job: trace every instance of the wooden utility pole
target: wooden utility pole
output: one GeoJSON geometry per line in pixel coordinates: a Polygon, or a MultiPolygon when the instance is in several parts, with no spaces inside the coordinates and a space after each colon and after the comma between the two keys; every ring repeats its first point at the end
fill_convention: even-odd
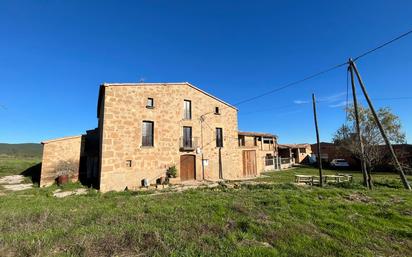
{"type": "Polygon", "coordinates": [[[316,103],[315,96],[313,93],[312,96],[313,104],[314,120],[316,132],[317,144],[318,159],[319,175],[319,179],[320,187],[324,186],[323,185],[322,166],[321,154],[320,147],[319,131],[318,126],[317,118],[316,103]]]}
{"type": "Polygon", "coordinates": [[[377,124],[383,138],[397,167],[400,177],[405,188],[406,189],[411,190],[411,187],[399,162],[394,151],[392,146],[387,136],[379,119],[367,92],[355,63],[353,61],[350,63],[354,70],[361,88],[368,103],[370,109],[377,124]]]}
{"type": "Polygon", "coordinates": [[[372,189],[372,184],[370,175],[367,170],[365,154],[363,141],[360,129],[360,125],[358,107],[356,92],[356,88],[355,84],[353,71],[352,64],[352,59],[349,59],[349,66],[348,68],[350,72],[353,97],[354,109],[355,116],[356,132],[359,145],[359,147],[361,154],[361,169],[363,176],[363,180],[364,186],[369,187],[367,188],[372,189]]]}

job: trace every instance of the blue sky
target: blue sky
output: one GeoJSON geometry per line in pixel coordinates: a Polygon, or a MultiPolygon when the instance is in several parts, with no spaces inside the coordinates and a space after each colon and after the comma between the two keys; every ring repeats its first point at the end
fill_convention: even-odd
{"type": "MultiPolygon", "coordinates": [[[[412,1],[203,1],[89,1],[5,1],[0,1],[0,142],[34,142],[62,136],[79,134],[97,126],[96,111],[98,85],[104,82],[174,82],[187,81],[230,103],[235,103],[342,62],[411,29],[412,1]]],[[[346,98],[346,68],[341,68],[317,78],[239,106],[239,129],[245,131],[259,131],[276,133],[282,143],[315,142],[315,136],[311,105],[307,104],[313,91],[322,102],[318,105],[321,140],[328,141],[345,119],[342,103],[346,98]]],[[[372,98],[407,97],[412,95],[412,35],[360,60],[357,64],[372,98]]],[[[376,106],[388,106],[401,118],[408,141],[412,141],[411,99],[401,100],[376,100],[376,106]]]]}

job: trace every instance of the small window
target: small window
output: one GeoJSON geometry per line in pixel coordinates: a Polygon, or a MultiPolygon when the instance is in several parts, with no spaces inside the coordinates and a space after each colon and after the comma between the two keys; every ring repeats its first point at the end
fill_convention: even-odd
{"type": "Polygon", "coordinates": [[[154,139],[153,135],[154,129],[154,123],[151,121],[143,121],[142,132],[142,146],[149,146],[149,147],[154,145],[154,139]]]}
{"type": "Polygon", "coordinates": [[[192,127],[184,126],[183,129],[183,139],[182,146],[185,148],[191,148],[193,147],[192,136],[192,127]]]}
{"type": "Polygon", "coordinates": [[[189,100],[184,100],[184,119],[190,120],[192,118],[191,107],[191,101],[189,100]]]}
{"type": "Polygon", "coordinates": [[[258,140],[259,138],[258,137],[254,137],[254,146],[257,146],[258,144],[258,140]]]}
{"type": "Polygon", "coordinates": [[[132,160],[126,160],[126,167],[132,167],[132,160]]]}
{"type": "Polygon", "coordinates": [[[264,138],[263,141],[264,144],[272,144],[273,142],[273,140],[269,138],[264,138]]]}
{"type": "Polygon", "coordinates": [[[154,108],[154,99],[152,98],[147,98],[147,101],[146,108],[154,108]]]}
{"type": "Polygon", "coordinates": [[[242,135],[238,137],[239,146],[245,146],[245,136],[242,135]]]}
{"type": "Polygon", "coordinates": [[[223,147],[223,132],[222,128],[216,128],[216,147],[223,147]]]}
{"type": "Polygon", "coordinates": [[[300,153],[306,153],[306,148],[299,148],[300,153]]]}
{"type": "Polygon", "coordinates": [[[215,113],[213,114],[220,115],[220,111],[219,107],[215,107],[215,113]]]}

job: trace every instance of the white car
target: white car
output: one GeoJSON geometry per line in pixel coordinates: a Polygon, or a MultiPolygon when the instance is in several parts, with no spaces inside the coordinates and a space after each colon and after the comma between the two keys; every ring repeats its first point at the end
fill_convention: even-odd
{"type": "Polygon", "coordinates": [[[344,159],[333,159],[330,164],[332,168],[333,167],[337,167],[336,168],[340,167],[345,168],[350,166],[348,162],[344,159]]]}

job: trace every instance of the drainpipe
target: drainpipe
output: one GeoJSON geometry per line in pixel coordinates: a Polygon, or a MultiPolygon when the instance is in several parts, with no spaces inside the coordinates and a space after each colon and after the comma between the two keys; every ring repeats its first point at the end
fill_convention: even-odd
{"type": "Polygon", "coordinates": [[[223,179],[222,163],[221,152],[221,147],[219,147],[219,179],[223,179]]]}
{"type": "Polygon", "coordinates": [[[204,119],[203,114],[200,118],[201,132],[201,159],[202,175],[202,180],[205,180],[204,163],[203,145],[203,123],[204,119]]]}

